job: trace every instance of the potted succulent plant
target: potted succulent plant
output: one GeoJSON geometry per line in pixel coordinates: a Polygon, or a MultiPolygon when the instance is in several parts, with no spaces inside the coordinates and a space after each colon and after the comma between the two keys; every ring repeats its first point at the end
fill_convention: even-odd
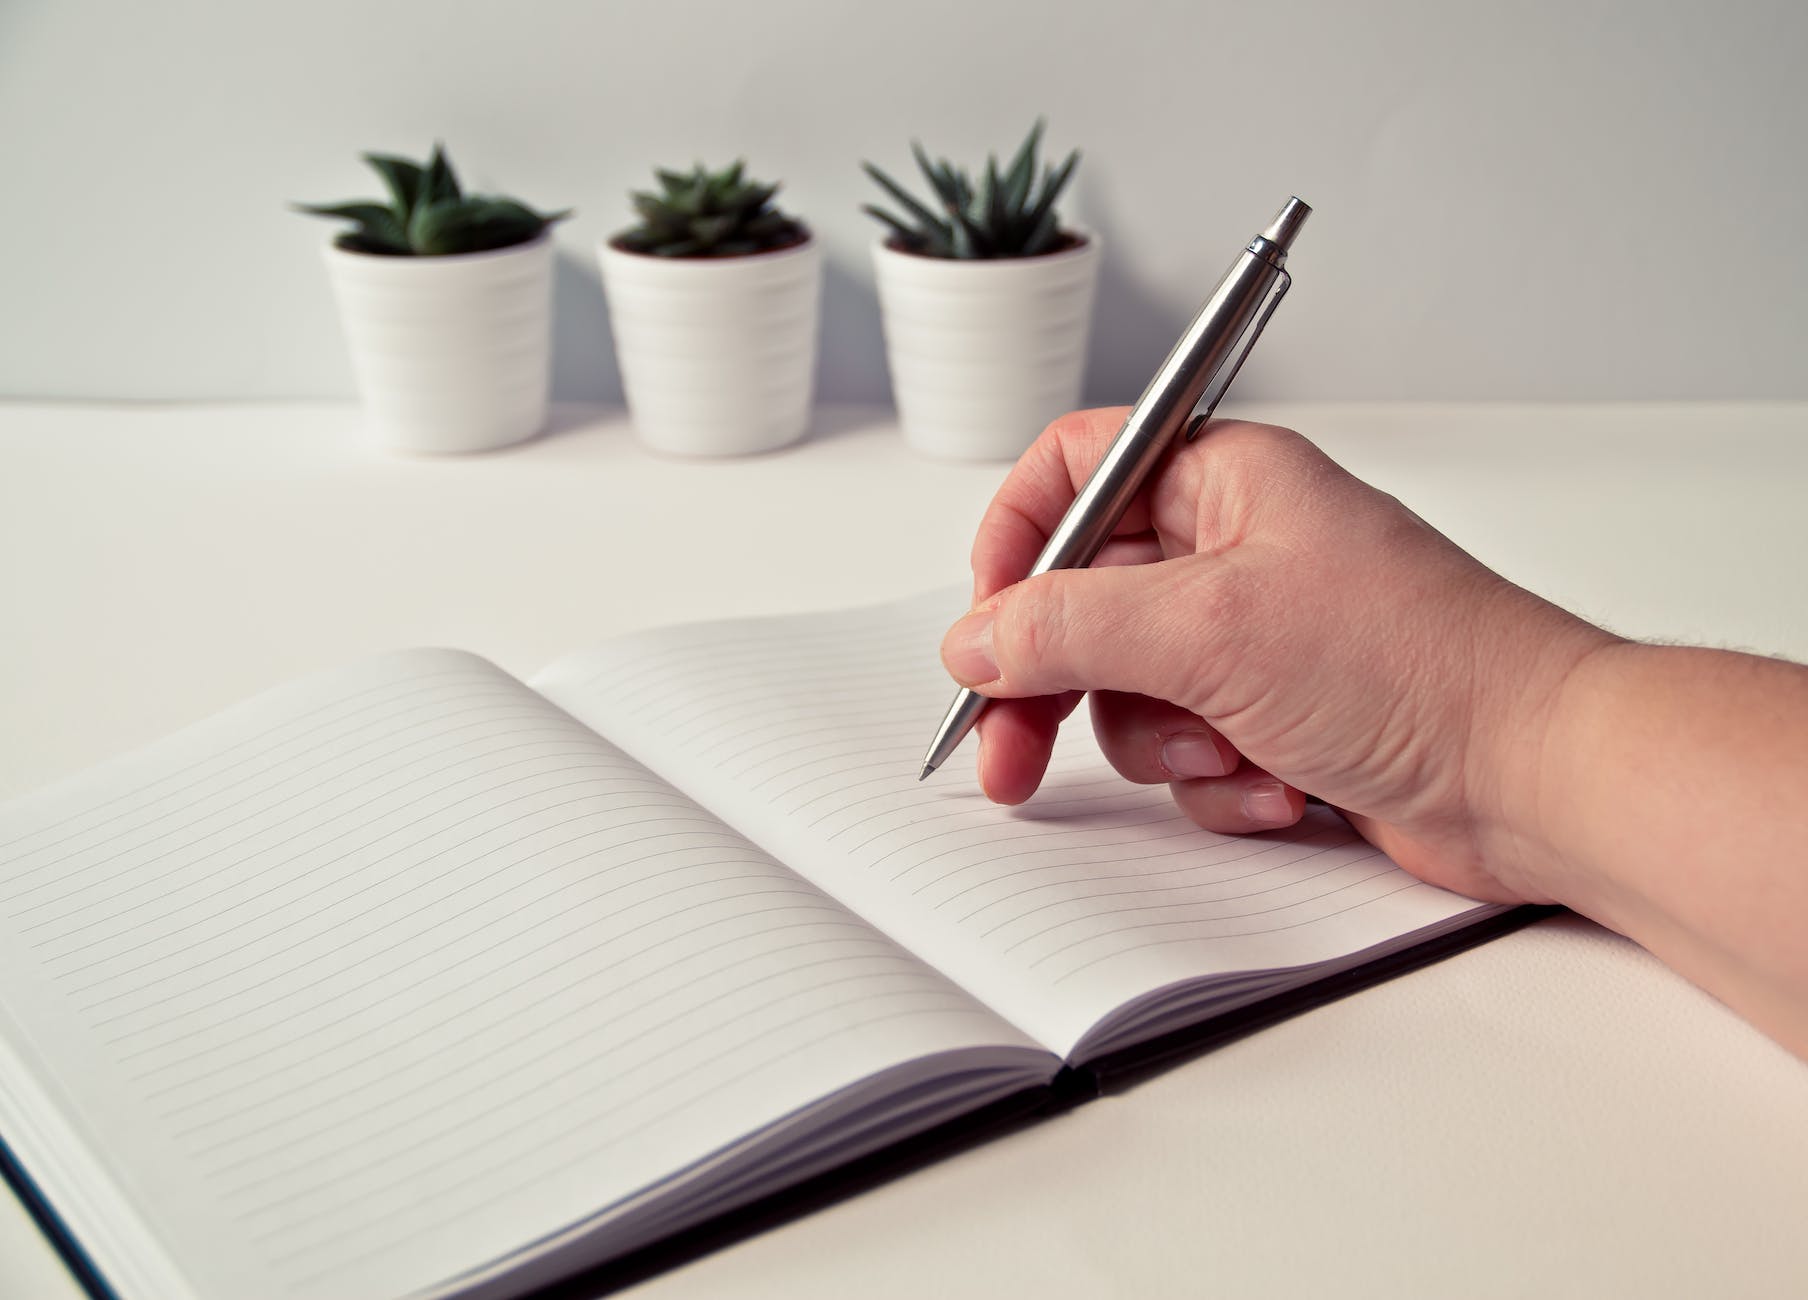
{"type": "Polygon", "coordinates": [[[353,222],[326,247],[327,262],[370,428],[382,445],[397,450],[434,453],[481,451],[517,442],[536,434],[545,424],[550,373],[552,243],[547,229],[569,212],[542,214],[511,198],[464,194],[443,148],[437,146],[427,165],[390,155],[364,154],[364,160],[383,178],[391,200],[296,206],[301,212],[353,222]]]}
{"type": "Polygon", "coordinates": [[[869,162],[864,170],[897,205],[898,213],[870,204],[862,208],[886,227],[874,246],[876,274],[894,395],[907,442],[925,454],[954,459],[1016,459],[1049,421],[1078,405],[1099,251],[1096,235],[1062,226],[1054,205],[1078,166],[1078,151],[1038,174],[1038,151],[1043,125],[1039,120],[1004,169],[993,156],[977,182],[945,160],[933,161],[916,142],[912,150],[933,196],[922,202],[869,162]]]}
{"type": "Polygon", "coordinates": [[[820,249],[806,226],[771,205],[778,186],[749,179],[740,161],[717,172],[698,164],[690,173],[657,170],[658,191],[631,194],[638,223],[602,242],[599,252],[617,356],[632,421],[640,438],[656,450],[683,455],[736,455],[770,450],[794,442],[808,430],[815,371],[821,276],[820,249]]]}

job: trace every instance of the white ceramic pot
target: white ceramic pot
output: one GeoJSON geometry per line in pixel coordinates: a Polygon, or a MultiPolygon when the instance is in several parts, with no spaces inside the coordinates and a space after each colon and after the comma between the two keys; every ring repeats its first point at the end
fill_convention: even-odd
{"type": "Polygon", "coordinates": [[[898,251],[881,240],[874,245],[875,268],[894,395],[907,444],[929,456],[965,460],[1015,460],[1051,420],[1078,406],[1099,254],[1098,238],[1078,231],[1084,241],[1071,249],[1029,258],[972,260],[934,258],[898,251]]]}
{"type": "Polygon", "coordinates": [[[666,258],[624,251],[605,241],[599,251],[614,343],[632,423],[639,437],[656,451],[691,456],[727,456],[768,451],[799,440],[808,430],[815,375],[821,282],[821,250],[813,236],[800,245],[768,253],[716,258],[666,258]]]}
{"type": "Polygon", "coordinates": [[[329,244],[326,255],[370,432],[379,445],[398,452],[471,453],[517,443],[538,433],[546,421],[550,372],[552,239],[548,233],[529,243],[499,250],[446,256],[387,256],[350,252],[329,244]]]}

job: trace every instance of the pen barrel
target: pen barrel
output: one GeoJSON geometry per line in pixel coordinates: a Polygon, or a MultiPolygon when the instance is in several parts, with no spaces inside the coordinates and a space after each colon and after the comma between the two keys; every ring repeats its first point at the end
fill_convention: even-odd
{"type": "Polygon", "coordinates": [[[1156,373],[1091,476],[1081,488],[1027,576],[1090,564],[1107,541],[1135,496],[1177,436],[1257,315],[1283,269],[1278,263],[1247,249],[1230,268],[1156,373]]]}
{"type": "MultiPolygon", "coordinates": [[[[1207,415],[1234,379],[1290,281],[1283,267],[1290,247],[1310,209],[1293,196],[1270,225],[1245,248],[1173,348],[1057,526],[1026,577],[1090,564],[1111,536],[1128,507],[1209,390],[1213,394],[1207,415]]],[[[950,755],[987,705],[987,699],[964,687],[957,694],[933,740],[921,774],[925,778],[950,755]]]]}

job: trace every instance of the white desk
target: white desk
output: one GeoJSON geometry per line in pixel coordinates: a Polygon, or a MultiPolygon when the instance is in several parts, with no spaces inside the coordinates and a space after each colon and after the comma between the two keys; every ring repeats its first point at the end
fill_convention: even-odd
{"type": "MultiPolygon", "coordinates": [[[[1549,922],[1241,1040],[1132,1090],[935,1165],[649,1281],[636,1295],[770,1297],[1068,1295],[1802,1295],[1808,1280],[1808,1070],[1630,945],[1582,922],[1549,922]]],[[[14,404],[0,413],[0,795],[21,792],[304,671],[396,645],[457,644],[524,674],[561,651],[616,632],[677,619],[860,603],[961,578],[972,524],[1003,470],[934,464],[911,457],[879,412],[827,411],[810,443],[755,460],[679,464],[641,451],[617,413],[562,411],[553,437],[491,457],[433,462],[381,459],[359,450],[356,412],[341,406],[104,408],[14,404]],[[930,502],[939,526],[909,523],[930,502]]],[[[1362,405],[1249,409],[1302,429],[1510,576],[1621,630],[1808,657],[1808,405],[1527,407],[1362,405]]],[[[76,1292],[18,1207],[0,1191],[0,1296],[68,1300],[76,1292]]]]}

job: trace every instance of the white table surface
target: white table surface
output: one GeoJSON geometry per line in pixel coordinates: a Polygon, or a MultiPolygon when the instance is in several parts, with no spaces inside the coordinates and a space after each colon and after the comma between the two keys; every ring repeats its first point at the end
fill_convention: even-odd
{"type": "MultiPolygon", "coordinates": [[[[1808,1069],[1628,943],[1579,920],[1562,918],[1235,1041],[1130,1090],[946,1160],[643,1283],[633,1294],[653,1297],[1158,1296],[1765,1296],[1808,1293],[1808,1069]]],[[[146,407],[0,404],[0,797],[31,788],[302,672],[398,645],[448,644],[476,651],[523,675],[562,651],[620,631],[682,619],[855,604],[963,579],[969,534],[1003,467],[934,464],[909,455],[881,411],[826,410],[808,443],[761,458],[687,464],[643,452],[618,412],[562,409],[550,437],[489,457],[436,461],[389,459],[362,449],[355,409],[339,405],[146,407]]],[[[1302,430],[1513,578],[1620,631],[1808,657],[1808,405],[1364,406],[1247,407],[1302,430]]],[[[0,1191],[0,1297],[67,1300],[78,1294],[15,1201],[0,1191]]]]}

